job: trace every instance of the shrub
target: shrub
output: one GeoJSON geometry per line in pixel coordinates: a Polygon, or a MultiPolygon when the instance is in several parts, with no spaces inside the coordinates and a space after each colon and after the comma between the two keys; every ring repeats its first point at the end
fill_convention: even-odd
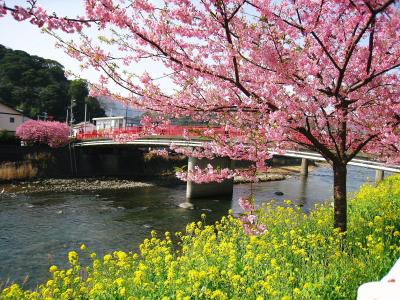
{"type": "Polygon", "coordinates": [[[204,220],[187,225],[185,234],[177,233],[179,247],[174,243],[170,234],[165,232],[165,238],[157,238],[155,233],[140,246],[140,254],[116,251],[101,258],[81,246],[81,256],[90,256],[93,262],[90,266],[81,266],[77,252],[71,251],[68,256],[71,267],[67,270],[60,270],[55,266],[50,267],[51,279],[33,291],[25,291],[15,284],[3,290],[0,297],[6,299],[42,298],[51,297],[66,299],[266,299],[354,299],[358,286],[364,282],[380,279],[390,268],[399,255],[400,217],[400,175],[387,179],[375,188],[367,185],[363,187],[349,204],[349,229],[346,236],[331,227],[333,214],[331,205],[318,206],[309,216],[286,200],[286,206],[279,206],[269,203],[262,206],[258,215],[267,227],[267,233],[257,236],[246,235],[239,219],[229,215],[213,225],[205,225],[204,220]]]}
{"type": "Polygon", "coordinates": [[[66,145],[69,141],[69,137],[70,129],[67,124],[59,122],[53,121],[30,120],[20,125],[16,130],[16,134],[20,139],[24,141],[33,143],[46,144],[53,148],[60,147],[66,145]]]}

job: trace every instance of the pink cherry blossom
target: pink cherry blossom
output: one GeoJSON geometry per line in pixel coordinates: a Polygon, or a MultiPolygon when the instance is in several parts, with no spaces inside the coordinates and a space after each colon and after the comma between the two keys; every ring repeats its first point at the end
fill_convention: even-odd
{"type": "Polygon", "coordinates": [[[155,150],[151,150],[149,153],[165,158],[168,158],[169,157],[169,153],[167,149],[153,149],[155,150]]]}
{"type": "Polygon", "coordinates": [[[245,198],[241,197],[240,199],[239,197],[239,204],[242,209],[246,212],[251,212],[255,210],[255,207],[253,201],[249,198],[245,198]]]}
{"type": "Polygon", "coordinates": [[[234,171],[227,168],[219,169],[215,169],[212,165],[208,164],[208,166],[204,169],[198,168],[200,167],[195,166],[194,170],[186,172],[180,171],[176,173],[176,177],[184,181],[192,181],[199,184],[201,183],[218,182],[222,182],[226,180],[234,177],[235,173],[234,171]]]}
{"type": "Polygon", "coordinates": [[[55,148],[64,146],[69,143],[69,139],[70,129],[68,125],[64,123],[52,121],[29,120],[17,127],[16,131],[16,135],[23,141],[49,145],[50,147],[55,148]]]}
{"type": "Polygon", "coordinates": [[[256,207],[254,203],[254,198],[251,196],[247,198],[240,198],[239,200],[239,204],[243,210],[244,211],[240,218],[241,221],[244,229],[247,234],[252,235],[261,235],[266,233],[267,231],[266,225],[260,221],[259,220],[256,214],[256,207]]]}

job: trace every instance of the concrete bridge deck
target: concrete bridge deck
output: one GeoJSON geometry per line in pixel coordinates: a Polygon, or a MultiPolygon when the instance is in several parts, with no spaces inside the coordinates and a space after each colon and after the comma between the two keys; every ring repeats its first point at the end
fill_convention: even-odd
{"type": "MultiPolygon", "coordinates": [[[[200,137],[198,133],[188,135],[188,130],[191,129],[198,132],[202,130],[209,130],[209,128],[199,126],[192,128],[181,126],[170,126],[169,128],[160,130],[159,135],[141,136],[137,136],[143,131],[143,127],[136,127],[128,129],[120,129],[113,131],[99,132],[95,132],[78,136],[79,141],[75,142],[73,147],[121,147],[125,146],[150,147],[169,147],[173,145],[180,147],[202,147],[209,139],[200,137]],[[136,135],[135,139],[121,142],[113,138],[122,134],[129,134],[136,135]],[[183,135],[189,138],[182,138],[183,135]]],[[[212,183],[198,184],[188,181],[187,186],[187,198],[196,198],[224,194],[232,194],[233,188],[233,180],[228,180],[221,183],[212,183]]],[[[400,166],[387,164],[365,158],[357,157],[347,164],[376,170],[376,181],[382,180],[384,176],[384,171],[389,172],[400,173],[400,166]]],[[[301,175],[308,176],[308,161],[325,161],[325,159],[320,153],[303,150],[286,150],[279,153],[271,149],[271,153],[275,155],[297,158],[302,159],[301,175]]],[[[216,158],[212,160],[198,159],[189,157],[188,171],[193,170],[195,165],[204,166],[210,164],[214,167],[218,167],[222,168],[234,166],[229,158],[216,158]]],[[[218,134],[225,134],[234,137],[237,133],[224,131],[221,127],[212,129],[218,134]]]]}
{"type": "MultiPolygon", "coordinates": [[[[155,136],[157,137],[146,137],[122,143],[111,139],[82,141],[75,143],[75,147],[104,146],[110,146],[133,145],[151,147],[168,147],[172,144],[182,147],[202,147],[207,140],[195,140],[193,139],[189,140],[177,138],[162,138],[155,136]]],[[[347,164],[377,170],[400,173],[400,166],[387,164],[363,158],[355,158],[347,164]]],[[[325,161],[325,159],[320,153],[302,150],[286,150],[282,152],[271,151],[272,154],[277,155],[305,159],[313,161],[325,161]]]]}

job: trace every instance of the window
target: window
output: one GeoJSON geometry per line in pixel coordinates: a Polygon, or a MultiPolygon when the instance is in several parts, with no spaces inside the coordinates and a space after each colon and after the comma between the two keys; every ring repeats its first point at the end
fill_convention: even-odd
{"type": "Polygon", "coordinates": [[[15,118],[14,117],[10,117],[10,123],[14,123],[15,122],[15,118]]]}

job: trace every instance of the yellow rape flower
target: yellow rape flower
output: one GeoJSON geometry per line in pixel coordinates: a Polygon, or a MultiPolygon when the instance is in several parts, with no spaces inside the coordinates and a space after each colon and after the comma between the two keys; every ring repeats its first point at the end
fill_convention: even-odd
{"type": "Polygon", "coordinates": [[[112,260],[112,256],[110,254],[105,254],[107,255],[104,255],[103,259],[105,264],[106,263],[107,263],[111,261],[112,260]]]}
{"type": "Polygon", "coordinates": [[[50,272],[53,273],[57,271],[58,271],[58,267],[54,265],[52,265],[49,269],[50,272]]]}
{"type": "Polygon", "coordinates": [[[70,251],[68,254],[68,259],[71,264],[74,265],[78,262],[78,257],[79,259],[78,253],[75,251],[70,251]]]}

